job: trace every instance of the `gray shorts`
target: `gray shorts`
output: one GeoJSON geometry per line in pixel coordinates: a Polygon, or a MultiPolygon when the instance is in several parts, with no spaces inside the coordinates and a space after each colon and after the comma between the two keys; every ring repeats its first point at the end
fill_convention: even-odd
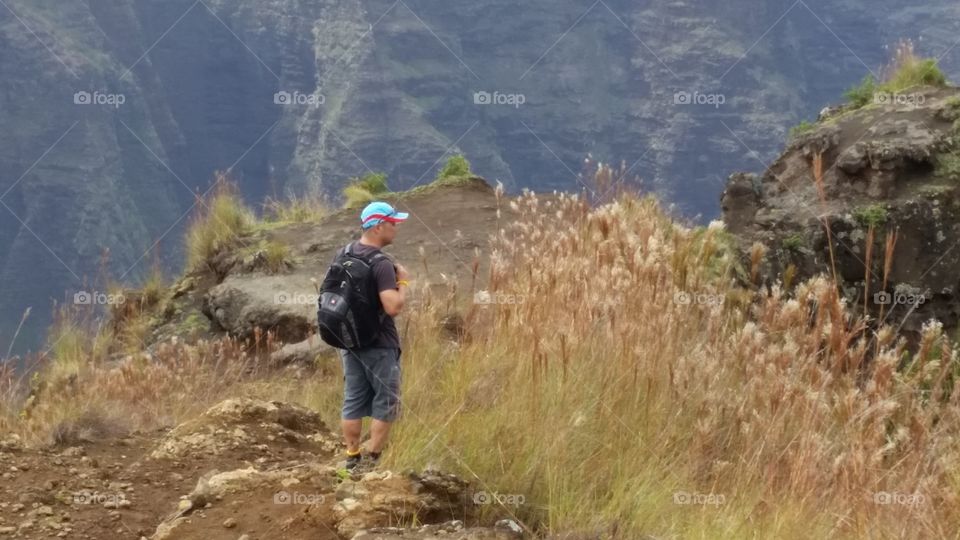
{"type": "Polygon", "coordinates": [[[383,422],[394,422],[399,412],[401,375],[400,366],[400,349],[392,348],[369,348],[358,350],[340,350],[344,374],[344,401],[341,418],[348,420],[355,420],[370,416],[383,422]]]}

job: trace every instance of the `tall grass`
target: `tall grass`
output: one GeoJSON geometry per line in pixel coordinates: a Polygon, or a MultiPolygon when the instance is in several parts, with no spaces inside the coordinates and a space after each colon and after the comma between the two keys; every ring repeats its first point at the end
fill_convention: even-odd
{"type": "Polygon", "coordinates": [[[215,188],[207,201],[199,200],[197,213],[190,224],[186,238],[187,265],[190,270],[206,268],[217,254],[236,245],[242,235],[248,231],[254,220],[252,213],[244,205],[237,189],[224,175],[218,174],[215,188]]]}
{"type": "Polygon", "coordinates": [[[293,196],[285,200],[279,199],[268,199],[264,205],[265,217],[268,222],[281,223],[317,223],[332,212],[326,200],[318,196],[306,195],[308,196],[293,196]]]}
{"type": "Polygon", "coordinates": [[[937,59],[920,57],[916,52],[912,40],[906,39],[897,43],[890,61],[881,71],[879,83],[872,74],[866,76],[860,84],[851,88],[845,93],[845,97],[856,108],[864,106],[874,101],[878,93],[899,93],[914,87],[925,86],[934,86],[941,87],[947,84],[947,77],[939,67],[937,59]]]}
{"type": "MultiPolygon", "coordinates": [[[[667,538],[946,538],[960,534],[960,363],[957,352],[935,323],[926,327],[918,349],[911,354],[888,326],[869,334],[865,322],[853,316],[831,280],[821,277],[799,284],[792,295],[775,286],[763,294],[736,288],[730,274],[737,263],[720,224],[693,230],[674,225],[654,200],[627,195],[594,210],[576,196],[560,195],[544,201],[528,193],[510,204],[519,217],[494,238],[486,300],[460,306],[464,323],[454,342],[442,328],[456,307],[455,294],[436,298],[427,282],[402,320],[404,410],[384,458],[393,469],[432,465],[457,472],[488,493],[523,496],[522,503],[481,506],[485,518],[514,516],[534,530],[628,539],[649,535],[667,538]]],[[[188,419],[224,397],[251,396],[298,401],[317,408],[329,422],[336,422],[341,389],[337,368],[322,365],[315,376],[300,380],[267,372],[235,342],[160,345],[150,361],[137,355],[116,362],[89,336],[102,334],[75,324],[65,326],[55,356],[76,360],[60,367],[59,377],[41,376],[47,388],[26,404],[0,400],[0,427],[35,443],[65,438],[84,429],[147,429],[188,419]]],[[[890,272],[892,246],[888,238],[884,277],[890,272]]],[[[0,376],[0,393],[14,394],[0,376]]]]}
{"type": "Polygon", "coordinates": [[[470,307],[464,343],[444,343],[434,330],[444,309],[420,309],[408,318],[404,358],[405,412],[389,451],[393,467],[437,465],[458,471],[489,492],[524,495],[524,506],[488,505],[491,515],[513,515],[556,532],[602,533],[614,538],[665,537],[716,538],[905,537],[956,537],[960,520],[957,437],[960,433],[960,382],[957,355],[935,324],[928,327],[909,371],[897,372],[904,347],[888,327],[877,332],[877,354],[830,280],[821,277],[799,285],[794,298],[777,288],[764,297],[734,288],[718,268],[729,268],[731,258],[719,246],[720,228],[692,231],[672,226],[652,201],[627,197],[593,211],[569,196],[547,202],[526,195],[517,206],[523,220],[500,235],[492,260],[490,293],[499,303],[470,307]]]}
{"type": "Polygon", "coordinates": [[[187,345],[180,343],[162,343],[150,358],[138,354],[110,361],[93,350],[90,335],[76,333],[62,340],[48,360],[32,379],[28,397],[24,396],[22,386],[14,391],[9,376],[6,384],[0,378],[0,398],[0,427],[0,431],[17,433],[28,445],[66,444],[124,434],[137,430],[146,431],[172,426],[196,416],[220,400],[251,394],[251,389],[263,384],[258,364],[254,357],[244,351],[243,345],[231,339],[187,345]]]}

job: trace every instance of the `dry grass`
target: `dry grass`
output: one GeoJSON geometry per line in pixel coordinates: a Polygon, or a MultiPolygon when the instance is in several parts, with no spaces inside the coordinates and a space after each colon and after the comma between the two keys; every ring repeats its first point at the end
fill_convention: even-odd
{"type": "Polygon", "coordinates": [[[916,52],[912,40],[906,39],[898,42],[894,49],[891,61],[884,69],[882,74],[883,80],[883,90],[889,92],[900,92],[907,89],[919,86],[937,86],[941,87],[947,84],[946,76],[938,66],[938,60],[934,58],[922,58],[916,52]]]}
{"type": "Polygon", "coordinates": [[[191,271],[209,267],[211,261],[217,254],[236,245],[242,235],[248,231],[254,221],[253,215],[244,205],[237,189],[224,175],[218,175],[216,186],[208,200],[199,201],[198,210],[189,227],[186,240],[187,266],[191,271]]]}
{"type": "Polygon", "coordinates": [[[320,221],[331,213],[331,208],[327,201],[318,196],[294,196],[284,200],[270,199],[264,204],[265,218],[268,223],[315,223],[320,221]]]}
{"type": "Polygon", "coordinates": [[[290,249],[287,245],[277,241],[268,241],[264,246],[262,252],[269,272],[276,274],[281,272],[287,268],[290,263],[291,256],[290,249]]]}
{"type": "Polygon", "coordinates": [[[555,531],[604,532],[618,538],[659,537],[726,538],[893,537],[955,537],[960,523],[958,457],[960,383],[957,356],[936,325],[928,327],[920,351],[909,358],[909,369],[897,371],[905,352],[889,328],[877,332],[878,355],[830,282],[822,277],[800,285],[793,299],[778,289],[763,298],[734,288],[715,271],[731,262],[718,246],[719,227],[697,232],[671,227],[652,201],[627,198],[592,212],[570,197],[552,203],[525,196],[518,207],[526,219],[499,237],[489,290],[504,303],[474,307],[468,317],[468,338],[461,346],[443,343],[434,330],[441,309],[420,309],[408,318],[404,365],[406,412],[394,438],[389,464],[400,467],[436,464],[462,472],[488,491],[525,496],[523,507],[491,506],[491,513],[518,516],[555,531]],[[718,504],[678,504],[684,493],[699,496],[718,504]],[[885,504],[886,492],[901,501],[915,495],[915,504],[885,504]]]}
{"type": "Polygon", "coordinates": [[[261,379],[257,364],[237,342],[227,339],[190,345],[166,343],[159,346],[151,359],[141,355],[132,355],[110,361],[90,348],[90,344],[78,336],[59,347],[61,356],[50,357],[33,378],[29,389],[30,397],[24,401],[22,393],[7,392],[7,399],[0,403],[0,431],[16,433],[29,445],[68,444],[81,440],[92,441],[138,430],[145,431],[173,425],[196,416],[220,400],[249,393],[244,387],[261,379]]]}
{"type": "MultiPolygon", "coordinates": [[[[960,364],[955,350],[934,324],[927,328],[918,352],[908,355],[889,327],[870,335],[825,277],[801,283],[792,296],[776,288],[764,295],[735,288],[729,274],[736,261],[726,250],[722,226],[693,230],[675,226],[652,200],[625,196],[596,210],[567,195],[546,202],[528,194],[513,203],[521,217],[495,238],[488,287],[494,302],[465,308],[465,336],[452,343],[437,328],[454,307],[453,297],[433,298],[425,283],[417,305],[400,322],[404,340],[404,412],[386,455],[390,468],[436,465],[459,473],[485,491],[523,496],[525,504],[484,506],[487,518],[516,515],[535,528],[629,539],[650,535],[666,538],[942,538],[958,536],[960,476],[960,364]]],[[[83,339],[83,328],[71,328],[78,333],[58,347],[57,356],[76,360],[59,368],[56,391],[42,392],[22,416],[9,402],[0,406],[0,426],[36,443],[104,427],[82,414],[120,410],[122,430],[169,425],[190,417],[222,398],[249,395],[298,401],[319,409],[327,420],[336,422],[341,390],[336,367],[326,365],[327,375],[300,381],[264,373],[232,342],[161,346],[152,362],[135,357],[110,370],[99,345],[83,339]]]]}

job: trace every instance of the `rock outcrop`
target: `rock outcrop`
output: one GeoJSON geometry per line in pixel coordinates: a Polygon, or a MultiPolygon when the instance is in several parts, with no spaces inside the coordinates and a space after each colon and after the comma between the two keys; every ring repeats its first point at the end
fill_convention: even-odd
{"type": "Polygon", "coordinates": [[[492,528],[465,526],[464,519],[473,519],[475,509],[469,484],[455,476],[434,471],[398,473],[387,470],[351,476],[337,466],[339,443],[314,412],[294,405],[235,398],[218,404],[195,420],[177,427],[161,440],[149,458],[162,464],[174,461],[246,456],[251,452],[284,457],[284,461],[274,463],[262,458],[249,460],[240,468],[209,471],[197,480],[196,485],[159,524],[151,540],[200,537],[207,521],[221,523],[224,528],[244,530],[258,526],[245,515],[256,509],[261,516],[273,509],[272,526],[284,532],[285,537],[426,539],[440,537],[467,540],[512,540],[522,538],[522,528],[515,523],[504,523],[492,528]],[[392,525],[417,521],[424,525],[404,529],[392,525]]]}
{"type": "Polygon", "coordinates": [[[763,175],[737,174],[731,176],[721,200],[725,223],[738,239],[746,265],[750,265],[751,246],[757,241],[767,249],[759,269],[761,279],[768,283],[785,279],[795,281],[820,273],[832,274],[831,245],[838,279],[854,308],[865,305],[875,317],[882,312],[885,321],[909,333],[918,331],[924,322],[934,317],[949,327],[957,326],[960,309],[960,277],[956,270],[960,257],[960,144],[960,91],[954,88],[917,88],[909,94],[909,105],[895,99],[832,113],[806,133],[796,138],[763,175]],[[816,157],[821,157],[821,188],[817,186],[816,157]],[[891,258],[887,262],[887,243],[897,235],[891,258]]]}

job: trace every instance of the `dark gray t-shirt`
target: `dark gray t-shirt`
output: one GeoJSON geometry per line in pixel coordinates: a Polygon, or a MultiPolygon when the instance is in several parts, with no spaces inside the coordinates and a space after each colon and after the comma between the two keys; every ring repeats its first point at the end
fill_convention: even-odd
{"type": "MultiPolygon", "coordinates": [[[[381,258],[373,265],[373,273],[376,284],[377,292],[391,289],[395,290],[399,288],[396,275],[396,269],[391,259],[387,258],[381,258]]],[[[370,347],[400,348],[400,342],[394,318],[382,312],[383,322],[379,335],[370,347]]],[[[353,253],[364,258],[370,257],[382,250],[378,248],[353,241],[353,253]]]]}

